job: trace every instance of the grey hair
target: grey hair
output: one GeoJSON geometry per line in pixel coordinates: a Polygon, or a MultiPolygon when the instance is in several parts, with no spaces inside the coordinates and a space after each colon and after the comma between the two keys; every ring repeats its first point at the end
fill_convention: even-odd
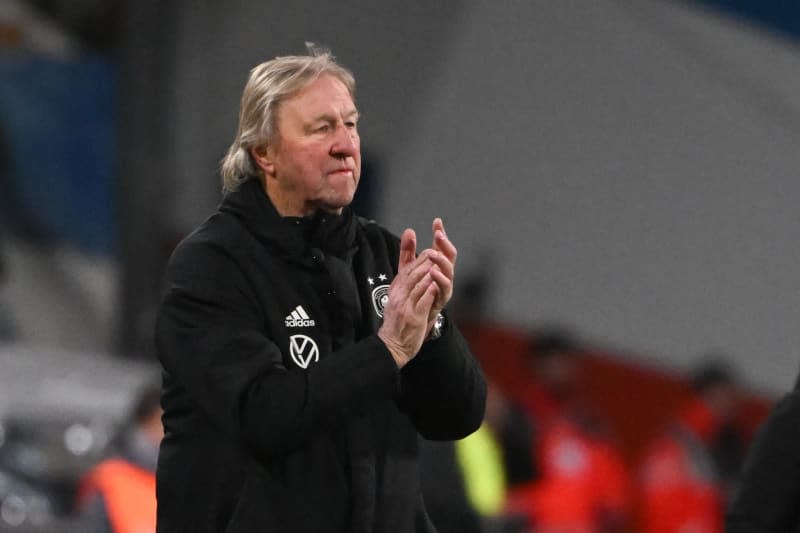
{"type": "Polygon", "coordinates": [[[306,43],[309,55],[278,57],[260,64],[252,69],[242,94],[237,135],[221,163],[222,184],[224,193],[236,190],[248,177],[257,173],[258,169],[250,153],[251,148],[262,146],[271,141],[276,131],[276,119],[278,107],[282,101],[306,87],[323,74],[329,74],[335,77],[345,85],[351,96],[355,99],[355,81],[351,72],[338,64],[328,50],[316,47],[313,43],[306,43]]]}

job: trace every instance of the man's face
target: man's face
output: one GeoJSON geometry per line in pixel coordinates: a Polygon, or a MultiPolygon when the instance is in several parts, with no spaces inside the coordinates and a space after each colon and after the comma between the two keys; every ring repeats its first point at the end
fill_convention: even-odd
{"type": "Polygon", "coordinates": [[[332,75],[323,75],[298,93],[283,101],[278,107],[275,138],[266,149],[265,156],[256,158],[265,174],[267,191],[280,214],[284,216],[300,216],[312,214],[318,210],[338,213],[352,201],[360,176],[360,141],[357,129],[358,114],[350,94],[344,84],[332,75]]]}

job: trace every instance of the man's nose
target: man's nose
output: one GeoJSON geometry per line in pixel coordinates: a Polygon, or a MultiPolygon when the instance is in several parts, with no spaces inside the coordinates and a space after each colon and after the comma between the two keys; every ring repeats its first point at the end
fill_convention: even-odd
{"type": "Polygon", "coordinates": [[[338,158],[355,157],[358,152],[358,136],[356,132],[343,125],[337,127],[333,144],[331,148],[331,155],[338,158]]]}

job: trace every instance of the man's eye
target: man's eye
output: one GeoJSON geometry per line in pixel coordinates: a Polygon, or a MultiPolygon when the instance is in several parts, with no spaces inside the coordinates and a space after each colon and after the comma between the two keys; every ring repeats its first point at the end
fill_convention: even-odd
{"type": "Polygon", "coordinates": [[[328,131],[329,129],[329,125],[325,124],[324,125],[318,126],[314,131],[323,133],[328,131]]]}
{"type": "Polygon", "coordinates": [[[355,129],[357,125],[358,124],[354,121],[349,121],[345,123],[346,127],[350,129],[355,129]]]}

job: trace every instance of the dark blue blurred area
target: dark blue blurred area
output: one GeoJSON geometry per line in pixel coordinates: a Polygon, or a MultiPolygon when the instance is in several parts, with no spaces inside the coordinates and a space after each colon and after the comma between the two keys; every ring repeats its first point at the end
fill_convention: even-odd
{"type": "Polygon", "coordinates": [[[796,0],[695,0],[699,3],[719,9],[735,16],[748,19],[760,25],[796,40],[800,40],[800,3],[796,0]]]}
{"type": "MultiPolygon", "coordinates": [[[[68,243],[92,254],[111,255],[115,253],[117,232],[115,178],[116,145],[115,117],[116,111],[116,66],[108,57],[87,54],[66,61],[19,52],[3,52],[0,56],[0,116],[5,157],[3,183],[16,198],[6,198],[3,203],[16,203],[15,213],[34,225],[44,238],[68,243]]],[[[6,220],[5,224],[14,227],[16,220],[6,220]]]]}

